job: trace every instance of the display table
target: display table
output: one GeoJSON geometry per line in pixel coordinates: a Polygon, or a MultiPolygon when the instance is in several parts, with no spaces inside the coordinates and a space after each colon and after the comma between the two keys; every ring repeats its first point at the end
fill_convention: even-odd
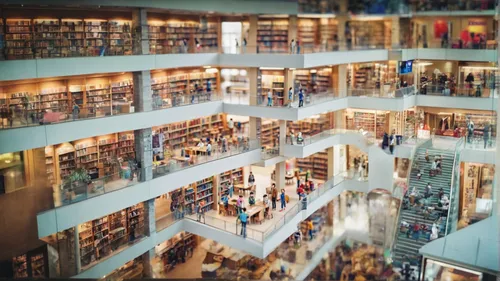
{"type": "Polygon", "coordinates": [[[294,175],[286,174],[285,176],[285,180],[286,184],[293,184],[294,175]]]}
{"type": "Polygon", "coordinates": [[[187,147],[185,151],[186,151],[186,153],[191,155],[206,154],[207,152],[207,148],[206,146],[202,147],[194,146],[192,147],[187,147]]]}
{"type": "Polygon", "coordinates": [[[247,191],[250,191],[255,190],[256,186],[255,185],[251,186],[245,186],[242,184],[235,184],[234,187],[235,192],[238,193],[242,190],[244,195],[247,191]]]}

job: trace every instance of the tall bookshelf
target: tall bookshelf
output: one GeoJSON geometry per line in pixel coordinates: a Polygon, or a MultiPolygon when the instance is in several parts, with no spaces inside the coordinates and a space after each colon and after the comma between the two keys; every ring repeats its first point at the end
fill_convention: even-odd
{"type": "Polygon", "coordinates": [[[118,157],[124,157],[127,155],[133,154],[135,151],[135,143],[134,134],[131,130],[131,132],[122,132],[118,134],[118,151],[117,153],[118,157]]]}
{"type": "Polygon", "coordinates": [[[56,87],[50,88],[41,89],[37,97],[39,104],[40,102],[39,109],[55,109],[63,111],[69,109],[69,103],[68,92],[66,87],[56,87]]]}
{"type": "Polygon", "coordinates": [[[111,20],[108,22],[109,42],[109,55],[132,55],[132,45],[133,45],[131,29],[131,21],[123,21],[111,20]]]}
{"type": "Polygon", "coordinates": [[[4,55],[5,43],[5,35],[4,33],[5,27],[3,18],[0,18],[0,54],[0,60],[4,60],[5,59],[4,55]]]}
{"type": "Polygon", "coordinates": [[[325,46],[326,51],[327,50],[332,50],[336,47],[338,47],[338,25],[336,20],[334,19],[329,19],[323,18],[325,19],[320,19],[319,34],[320,32],[320,43],[325,46]]]}
{"type": "Polygon", "coordinates": [[[318,42],[318,21],[313,19],[298,19],[298,38],[299,44],[301,48],[301,52],[310,52],[314,51],[314,48],[318,42]]]}
{"type": "Polygon", "coordinates": [[[288,52],[288,21],[283,19],[259,19],[258,25],[257,36],[258,51],[262,53],[284,53],[288,52]]]}
{"type": "Polygon", "coordinates": [[[94,138],[86,139],[82,141],[78,141],[74,144],[76,160],[76,164],[77,168],[82,168],[86,170],[89,175],[93,178],[98,178],[98,166],[99,156],[98,151],[99,153],[97,142],[94,138]]]}
{"type": "Polygon", "coordinates": [[[355,130],[359,130],[362,129],[366,131],[374,133],[375,131],[376,122],[375,117],[375,113],[371,112],[359,111],[347,111],[346,114],[346,123],[347,129],[355,130]]]}
{"type": "Polygon", "coordinates": [[[85,44],[87,55],[92,56],[100,56],[101,48],[107,44],[109,38],[108,27],[108,22],[104,20],[84,20],[85,40],[85,44]]]}
{"type": "Polygon", "coordinates": [[[82,56],[86,55],[84,39],[84,27],[83,20],[73,20],[61,19],[61,56],[65,57],[69,57],[82,56]]]}
{"type": "Polygon", "coordinates": [[[42,58],[61,57],[61,30],[60,21],[57,19],[42,20],[36,19],[33,20],[34,30],[34,38],[35,58],[42,58]]]}
{"type": "Polygon", "coordinates": [[[109,230],[110,236],[109,238],[111,249],[115,250],[125,242],[127,241],[127,214],[126,210],[122,210],[109,215],[109,230]]]}
{"type": "Polygon", "coordinates": [[[132,233],[132,235],[136,238],[141,237],[144,233],[145,221],[144,204],[140,203],[135,205],[128,208],[127,207],[128,227],[128,231],[132,233]]]}
{"type": "Polygon", "coordinates": [[[328,157],[326,151],[322,151],[305,158],[297,158],[296,161],[297,167],[303,171],[310,171],[313,178],[319,180],[327,180],[328,174],[328,157]]]}
{"type": "Polygon", "coordinates": [[[32,32],[33,30],[32,21],[28,19],[6,19],[6,32],[5,36],[6,44],[6,51],[7,59],[11,60],[18,59],[34,59],[33,48],[33,36],[32,32]]]}
{"type": "Polygon", "coordinates": [[[196,27],[195,31],[194,36],[200,43],[202,48],[214,48],[218,47],[218,35],[217,24],[215,23],[209,23],[207,24],[207,28],[206,30],[202,30],[200,26],[196,27]]]}
{"type": "Polygon", "coordinates": [[[273,96],[273,106],[284,106],[285,88],[284,79],[284,75],[282,72],[276,73],[263,72],[261,80],[262,80],[261,89],[262,89],[261,94],[260,101],[265,101],[267,104],[267,95],[270,90],[273,96]]]}
{"type": "Polygon", "coordinates": [[[325,92],[332,88],[333,83],[332,82],[332,73],[331,68],[327,68],[319,70],[318,69],[315,79],[315,83],[317,87],[317,92],[322,93],[320,92],[325,92]]]}
{"type": "Polygon", "coordinates": [[[129,104],[133,102],[133,80],[123,80],[125,81],[113,82],[111,84],[111,92],[112,110],[113,114],[127,113],[130,112],[129,104]]]}
{"type": "Polygon", "coordinates": [[[150,54],[162,54],[167,53],[167,51],[164,46],[164,44],[166,41],[167,36],[166,31],[166,25],[165,27],[163,23],[149,23],[148,28],[148,35],[150,50],[150,54]]]}
{"type": "Polygon", "coordinates": [[[228,189],[228,185],[231,181],[232,180],[234,185],[240,183],[241,185],[244,181],[244,171],[243,166],[239,168],[234,169],[221,173],[217,182],[219,186],[219,195],[223,195],[228,189]]]}
{"type": "Polygon", "coordinates": [[[51,185],[55,183],[55,164],[56,162],[54,158],[54,147],[52,146],[46,146],[45,149],[45,163],[46,167],[47,179],[48,183],[51,185]]]}
{"type": "Polygon", "coordinates": [[[108,115],[111,109],[111,89],[109,84],[100,84],[96,85],[86,85],[86,102],[89,112],[97,117],[102,116],[108,115]]]}
{"type": "Polygon", "coordinates": [[[73,104],[73,102],[77,104],[77,105],[81,107],[84,105],[85,85],[73,85],[69,87],[69,91],[71,95],[72,100],[71,107],[73,104]]]}
{"type": "Polygon", "coordinates": [[[266,120],[262,122],[261,129],[261,145],[267,147],[274,147],[275,142],[278,146],[279,145],[279,141],[277,137],[279,133],[279,121],[274,121],[266,120]]]}
{"type": "Polygon", "coordinates": [[[115,134],[107,136],[99,137],[97,141],[98,142],[99,158],[99,163],[102,163],[102,168],[99,169],[99,177],[110,176],[118,172],[114,166],[114,161],[118,156],[118,141],[115,134]]]}

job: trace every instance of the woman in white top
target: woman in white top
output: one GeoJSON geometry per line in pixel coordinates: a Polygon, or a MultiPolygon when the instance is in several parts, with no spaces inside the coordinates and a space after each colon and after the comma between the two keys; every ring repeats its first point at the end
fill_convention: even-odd
{"type": "Polygon", "coordinates": [[[204,147],[204,145],[203,141],[200,140],[198,144],[197,143],[197,147],[204,147]]]}

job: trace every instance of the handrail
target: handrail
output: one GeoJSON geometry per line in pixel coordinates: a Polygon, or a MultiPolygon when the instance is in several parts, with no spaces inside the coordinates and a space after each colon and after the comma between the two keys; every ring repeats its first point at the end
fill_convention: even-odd
{"type": "MultiPolygon", "coordinates": [[[[463,137],[458,140],[455,147],[455,153],[452,172],[452,177],[450,185],[450,198],[449,196],[450,203],[449,203],[447,216],[445,228],[445,236],[448,235],[449,230],[448,229],[450,217],[450,213],[452,209],[453,209],[451,205],[452,205],[453,192],[455,181],[455,174],[457,171],[456,169],[457,161],[460,156],[458,153],[460,150],[461,142],[465,142],[463,137]]],[[[458,162],[459,166],[460,162],[458,162]]],[[[458,171],[459,173],[459,168],[458,171]]]]}

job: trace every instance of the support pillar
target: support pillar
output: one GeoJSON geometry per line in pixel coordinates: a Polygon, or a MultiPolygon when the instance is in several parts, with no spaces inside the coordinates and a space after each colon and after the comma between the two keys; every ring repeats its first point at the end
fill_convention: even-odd
{"type": "Polygon", "coordinates": [[[401,48],[400,39],[400,20],[398,16],[393,16],[391,22],[391,45],[392,49],[397,49],[401,48]]]}
{"type": "Polygon", "coordinates": [[[145,224],[145,233],[148,237],[149,236],[154,233],[156,233],[156,228],[155,207],[155,199],[151,199],[143,203],[145,204],[144,205],[145,215],[145,220],[147,220],[148,224],[145,224]]]}
{"type": "Polygon", "coordinates": [[[152,168],[153,164],[152,137],[152,128],[147,128],[145,129],[135,130],[134,133],[135,143],[135,147],[136,159],[138,163],[140,172],[139,181],[142,182],[154,179],[153,178],[152,168]]]}
{"type": "Polygon", "coordinates": [[[136,72],[133,72],[134,98],[134,112],[145,112],[152,111],[153,108],[152,103],[151,77],[150,71],[140,71],[136,72]]]}
{"type": "Polygon", "coordinates": [[[76,271],[76,274],[80,273],[81,269],[81,260],[79,236],[79,227],[78,225],[74,227],[74,242],[75,250],[74,255],[76,271]]]}
{"type": "MultiPolygon", "coordinates": [[[[284,103],[285,105],[289,103],[290,101],[288,97],[288,91],[291,86],[293,92],[294,90],[294,75],[293,70],[288,69],[290,68],[285,68],[284,73],[285,73],[284,80],[284,87],[285,85],[284,94],[284,103]]],[[[293,93],[294,95],[294,96],[299,93],[293,93]]]]}
{"type": "Polygon", "coordinates": [[[335,202],[331,201],[327,204],[328,213],[327,216],[327,225],[333,227],[334,225],[334,203],[335,202]]]}
{"type": "Polygon", "coordinates": [[[277,163],[275,166],[276,173],[275,178],[276,186],[278,189],[278,191],[285,188],[285,183],[286,165],[286,161],[282,161],[284,162],[277,163]]]}
{"type": "Polygon", "coordinates": [[[341,51],[343,51],[347,50],[347,43],[345,34],[346,28],[345,28],[347,21],[347,16],[345,15],[338,15],[340,16],[336,17],[337,21],[337,26],[338,44],[339,48],[337,48],[341,51]]]}
{"type": "Polygon", "coordinates": [[[139,40],[133,40],[133,55],[144,55],[149,54],[150,50],[149,41],[149,32],[147,16],[147,10],[142,8],[138,9],[135,9],[132,14],[132,25],[134,33],[135,38],[139,38],[139,40]]]}
{"type": "Polygon", "coordinates": [[[258,16],[256,15],[250,15],[249,18],[249,29],[248,33],[247,44],[246,53],[258,53],[257,35],[258,25],[258,16]]]}
{"type": "Polygon", "coordinates": [[[331,147],[327,149],[327,180],[333,178],[334,174],[334,149],[335,148],[331,147]]]}
{"type": "Polygon", "coordinates": [[[346,129],[344,119],[344,110],[339,110],[334,112],[335,124],[335,129],[346,129]]]}
{"type": "Polygon", "coordinates": [[[154,260],[155,254],[155,249],[153,248],[143,254],[142,256],[143,264],[143,274],[145,278],[155,278],[154,273],[152,263],[153,258],[154,260]]]}
{"type": "MultiPolygon", "coordinates": [[[[249,104],[254,106],[258,104],[258,96],[257,98],[258,92],[257,86],[258,84],[258,68],[248,68],[247,72],[249,79],[249,92],[250,96],[249,100],[249,104]]],[[[260,128],[260,118],[253,117],[249,117],[249,138],[252,139],[257,139],[259,134],[258,131],[259,126],[260,128]]]]}
{"type": "Polygon", "coordinates": [[[337,84],[338,90],[338,97],[345,97],[349,94],[347,93],[348,87],[347,82],[348,66],[347,64],[343,64],[338,66],[338,86],[337,84]]]}

